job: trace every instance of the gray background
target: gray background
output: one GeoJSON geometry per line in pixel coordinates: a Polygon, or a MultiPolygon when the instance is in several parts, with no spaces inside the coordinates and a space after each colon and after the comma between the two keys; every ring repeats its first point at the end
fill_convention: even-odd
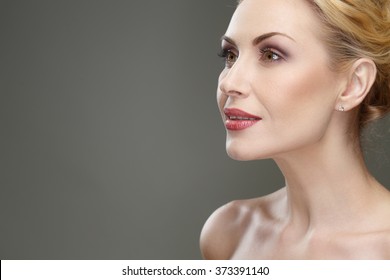
{"type": "MultiPolygon", "coordinates": [[[[223,65],[217,56],[222,35],[234,10],[235,0],[49,1],[1,1],[0,6],[0,123],[1,127],[0,180],[0,259],[196,259],[201,258],[198,247],[199,234],[205,220],[216,208],[230,200],[264,195],[283,185],[283,179],[272,161],[238,162],[229,159],[225,152],[225,132],[215,102],[216,79],[223,65]]],[[[368,146],[369,167],[383,184],[390,186],[388,151],[388,119],[375,130],[382,136],[372,137],[368,146]]]]}

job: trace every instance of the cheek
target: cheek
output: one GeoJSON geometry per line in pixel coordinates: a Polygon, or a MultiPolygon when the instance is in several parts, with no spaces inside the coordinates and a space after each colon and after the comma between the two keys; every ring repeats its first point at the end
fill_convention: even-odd
{"type": "Polygon", "coordinates": [[[297,119],[306,118],[314,118],[321,115],[333,112],[333,106],[337,94],[332,85],[334,84],[335,79],[330,79],[326,72],[314,69],[310,69],[305,71],[293,71],[294,75],[285,75],[286,78],[281,80],[275,81],[270,85],[274,94],[271,95],[267,101],[270,107],[270,117],[279,116],[286,118],[288,123],[297,119]]]}
{"type": "MultiPolygon", "coordinates": [[[[338,92],[336,88],[337,84],[335,76],[319,63],[315,65],[308,63],[299,65],[295,64],[291,67],[277,68],[258,74],[252,85],[247,104],[257,104],[264,120],[258,126],[250,130],[244,131],[239,134],[227,134],[227,152],[233,158],[239,160],[247,160],[267,158],[286,152],[298,149],[316,142],[323,136],[329,126],[338,92]]],[[[218,97],[218,104],[226,104],[223,94],[218,97]]]]}
{"type": "Polygon", "coordinates": [[[273,92],[266,98],[264,98],[264,106],[266,109],[269,120],[267,128],[272,141],[276,145],[281,144],[287,149],[294,149],[300,146],[316,142],[324,136],[330,123],[334,110],[334,106],[337,95],[334,84],[335,80],[328,76],[326,72],[311,68],[304,71],[295,71],[293,75],[286,75],[284,79],[272,82],[268,88],[273,92]]]}

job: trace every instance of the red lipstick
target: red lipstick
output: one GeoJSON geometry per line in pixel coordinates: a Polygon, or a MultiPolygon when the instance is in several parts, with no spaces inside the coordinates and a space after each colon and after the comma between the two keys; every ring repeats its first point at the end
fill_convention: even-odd
{"type": "Polygon", "coordinates": [[[225,127],[229,130],[234,130],[234,131],[246,129],[261,120],[262,119],[258,116],[253,115],[239,109],[235,108],[225,108],[224,110],[225,116],[226,114],[225,127]]]}

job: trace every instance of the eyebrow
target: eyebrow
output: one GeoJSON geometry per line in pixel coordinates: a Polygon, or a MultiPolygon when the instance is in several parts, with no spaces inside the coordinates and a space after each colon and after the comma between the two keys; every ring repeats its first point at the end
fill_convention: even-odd
{"type": "MultiPolygon", "coordinates": [[[[287,34],[279,32],[269,32],[271,33],[266,33],[256,37],[256,38],[253,39],[252,43],[254,46],[271,37],[278,35],[286,37],[295,42],[295,40],[287,34]]],[[[224,40],[231,44],[236,45],[237,45],[233,39],[225,35],[224,34],[221,38],[221,40],[224,40]]]]}

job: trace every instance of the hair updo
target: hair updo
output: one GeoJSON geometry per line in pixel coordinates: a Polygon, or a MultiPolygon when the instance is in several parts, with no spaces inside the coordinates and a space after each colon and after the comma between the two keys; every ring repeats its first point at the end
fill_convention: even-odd
{"type": "Polygon", "coordinates": [[[306,0],[309,2],[320,17],[324,27],[325,35],[324,39],[330,53],[331,61],[331,66],[334,70],[339,71],[344,69],[350,65],[354,60],[361,58],[367,58],[372,60],[375,64],[377,68],[377,74],[376,79],[370,91],[360,106],[357,119],[358,130],[368,123],[383,116],[390,111],[390,0],[306,0]]]}
{"type": "MultiPolygon", "coordinates": [[[[331,69],[335,71],[341,71],[347,69],[356,59],[363,58],[371,59],[375,64],[377,68],[377,74],[376,79],[370,91],[360,106],[357,118],[357,126],[359,131],[368,123],[383,116],[390,111],[390,0],[306,0],[317,14],[321,21],[324,28],[324,41],[327,45],[331,60],[330,65],[331,69]]],[[[244,0],[239,0],[239,4],[244,0]]]]}

